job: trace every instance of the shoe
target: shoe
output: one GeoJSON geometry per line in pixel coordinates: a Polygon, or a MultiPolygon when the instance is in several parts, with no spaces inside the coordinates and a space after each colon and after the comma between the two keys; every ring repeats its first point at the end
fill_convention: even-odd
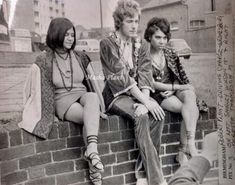
{"type": "Polygon", "coordinates": [[[190,154],[189,154],[184,151],[180,150],[178,153],[178,155],[176,157],[176,161],[179,162],[180,165],[182,166],[184,164],[191,158],[190,154]]]}
{"type": "Polygon", "coordinates": [[[136,185],[148,185],[147,178],[140,178],[138,179],[137,180],[136,185]]]}
{"type": "MultiPolygon", "coordinates": [[[[102,163],[98,153],[96,152],[90,152],[92,153],[88,154],[87,149],[84,153],[84,157],[87,162],[88,160],[89,166],[89,168],[92,168],[92,172],[104,172],[104,167],[103,163],[102,163]]],[[[90,135],[88,136],[87,137],[87,141],[88,145],[92,143],[96,143],[97,144],[98,137],[95,135],[90,135]]]]}
{"type": "Polygon", "coordinates": [[[102,177],[100,172],[97,172],[97,171],[93,166],[89,164],[89,178],[91,181],[93,185],[102,185],[102,177]]]}

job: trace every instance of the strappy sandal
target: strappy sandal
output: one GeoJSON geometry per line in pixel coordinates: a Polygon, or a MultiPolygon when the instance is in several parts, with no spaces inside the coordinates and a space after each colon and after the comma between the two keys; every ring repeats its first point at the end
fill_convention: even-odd
{"type": "MultiPolygon", "coordinates": [[[[92,166],[92,172],[104,172],[104,166],[97,152],[93,152],[88,155],[86,150],[84,153],[84,157],[87,162],[88,160],[89,166],[90,169],[92,166]],[[98,167],[101,166],[102,166],[102,168],[98,167]]],[[[88,136],[87,137],[87,141],[88,145],[91,143],[95,143],[97,144],[98,137],[95,135],[90,135],[88,136]]]]}
{"type": "Polygon", "coordinates": [[[102,178],[101,173],[96,171],[96,169],[92,166],[89,165],[89,178],[93,184],[94,185],[102,185],[102,178]]]}

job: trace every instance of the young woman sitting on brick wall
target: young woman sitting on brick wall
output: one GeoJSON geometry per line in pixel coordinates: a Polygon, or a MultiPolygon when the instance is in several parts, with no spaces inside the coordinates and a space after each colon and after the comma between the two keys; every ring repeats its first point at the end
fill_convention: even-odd
{"type": "Polygon", "coordinates": [[[91,83],[87,77],[87,68],[90,61],[89,57],[85,54],[73,50],[76,43],[76,34],[75,29],[71,21],[65,18],[55,18],[50,23],[47,35],[46,42],[49,49],[37,57],[36,61],[32,66],[25,89],[25,105],[23,113],[23,121],[18,125],[22,128],[42,138],[47,138],[54,120],[54,113],[61,119],[84,124],[84,133],[87,137],[87,145],[84,155],[89,164],[90,179],[95,184],[101,184],[101,173],[105,169],[98,154],[97,146],[100,111],[100,103],[97,94],[93,92],[93,88],[91,83]]]}
{"type": "MultiPolygon", "coordinates": [[[[155,93],[151,92],[147,89],[143,89],[143,92],[148,96],[150,96],[156,100],[160,104],[163,109],[173,112],[177,113],[181,113],[184,122],[181,126],[181,146],[179,154],[179,158],[180,162],[186,160],[186,154],[193,156],[199,155],[198,154],[195,144],[195,133],[197,122],[199,116],[199,112],[196,101],[196,97],[193,86],[189,84],[189,81],[181,63],[175,51],[170,48],[166,47],[166,45],[169,40],[171,36],[170,29],[170,24],[166,19],[154,17],[148,22],[147,27],[144,34],[144,38],[150,43],[150,55],[152,66],[153,87],[155,88],[155,93]]],[[[144,69],[144,65],[143,67],[139,69],[144,69]]]]}

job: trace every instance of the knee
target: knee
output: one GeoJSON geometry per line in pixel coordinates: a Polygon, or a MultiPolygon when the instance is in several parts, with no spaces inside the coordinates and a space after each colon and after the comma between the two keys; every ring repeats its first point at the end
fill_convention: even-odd
{"type": "Polygon", "coordinates": [[[196,101],[196,95],[194,91],[192,90],[187,90],[185,91],[184,91],[183,95],[183,99],[186,101],[196,101]]]}

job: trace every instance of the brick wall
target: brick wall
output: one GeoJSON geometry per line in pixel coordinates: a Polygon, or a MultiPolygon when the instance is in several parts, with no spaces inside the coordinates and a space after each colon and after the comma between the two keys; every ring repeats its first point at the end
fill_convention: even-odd
{"type": "MultiPolygon", "coordinates": [[[[53,127],[48,140],[42,140],[20,129],[15,125],[10,124],[2,126],[0,134],[0,150],[1,172],[1,184],[4,185],[16,184],[25,185],[64,185],[68,184],[85,185],[91,184],[88,179],[88,167],[87,163],[83,158],[84,144],[82,136],[82,127],[73,123],[65,122],[56,122],[53,127]]],[[[116,116],[109,116],[108,120],[101,120],[100,125],[99,146],[99,150],[102,160],[105,165],[104,179],[103,185],[135,184],[134,168],[136,159],[138,155],[138,150],[134,138],[133,125],[121,118],[116,116]]],[[[181,119],[180,115],[167,113],[165,123],[162,140],[161,156],[164,174],[167,180],[180,165],[174,160],[178,150],[180,123],[181,119]]],[[[216,112],[215,108],[210,108],[208,113],[201,114],[198,123],[196,136],[198,149],[201,149],[202,140],[205,134],[216,130],[216,112]]],[[[216,167],[211,170],[207,176],[208,179],[214,179],[218,178],[218,171],[216,167]]]]}

